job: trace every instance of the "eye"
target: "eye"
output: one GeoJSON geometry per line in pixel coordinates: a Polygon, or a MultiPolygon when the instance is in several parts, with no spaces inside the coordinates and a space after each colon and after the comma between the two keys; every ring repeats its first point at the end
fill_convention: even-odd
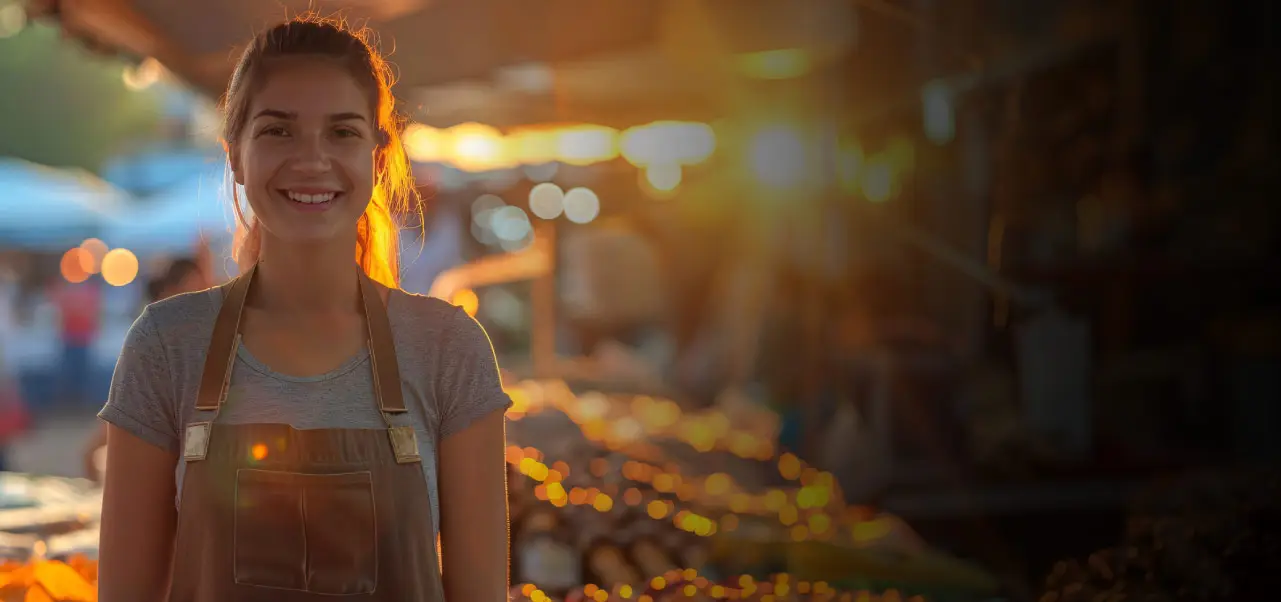
{"type": "Polygon", "coordinates": [[[340,127],[335,129],[335,135],[340,138],[347,138],[360,137],[361,135],[360,131],[352,127],[340,127]]]}
{"type": "Polygon", "coordinates": [[[268,125],[259,130],[258,136],[288,136],[289,134],[288,130],[284,127],[280,125],[268,125]]]}

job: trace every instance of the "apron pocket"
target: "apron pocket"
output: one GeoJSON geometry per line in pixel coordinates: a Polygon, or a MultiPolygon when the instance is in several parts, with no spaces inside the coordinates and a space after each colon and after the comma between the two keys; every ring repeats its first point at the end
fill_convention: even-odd
{"type": "Polygon", "coordinates": [[[237,473],[234,565],[235,579],[238,584],[295,590],[328,595],[371,594],[377,586],[376,519],[371,473],[313,474],[241,469],[237,473]]]}
{"type": "Polygon", "coordinates": [[[377,526],[371,472],[330,475],[308,475],[318,477],[304,488],[305,527],[308,538],[307,547],[308,559],[307,568],[308,590],[314,593],[334,595],[368,594],[375,591],[377,582],[377,526]]]}
{"type": "Polygon", "coordinates": [[[234,574],[236,583],[240,584],[306,591],[305,571],[307,538],[303,520],[303,497],[301,489],[289,477],[289,473],[277,473],[258,470],[240,469],[237,473],[234,525],[234,574]]]}

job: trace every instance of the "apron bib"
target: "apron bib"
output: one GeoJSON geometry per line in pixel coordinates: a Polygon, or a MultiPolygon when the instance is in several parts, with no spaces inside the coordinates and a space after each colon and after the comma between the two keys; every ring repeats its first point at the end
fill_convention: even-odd
{"type": "Polygon", "coordinates": [[[257,268],[225,285],[224,300],[213,331],[196,404],[197,413],[213,417],[186,425],[182,444],[185,467],[169,596],[170,602],[242,602],[344,600],[400,602],[444,602],[428,492],[413,426],[393,426],[391,416],[405,411],[390,323],[375,284],[360,270],[360,292],[367,326],[369,353],[379,410],[387,425],[386,429],[296,429],[284,424],[222,424],[216,419],[223,403],[238,348],[241,314],[257,268]]]}

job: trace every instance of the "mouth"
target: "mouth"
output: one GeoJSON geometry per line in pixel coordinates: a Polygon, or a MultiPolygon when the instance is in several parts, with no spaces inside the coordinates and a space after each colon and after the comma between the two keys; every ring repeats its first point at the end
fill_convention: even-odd
{"type": "Polygon", "coordinates": [[[344,193],[340,191],[314,191],[310,190],[306,191],[300,191],[283,189],[278,191],[279,193],[301,209],[312,210],[318,210],[326,208],[333,205],[344,193]]]}

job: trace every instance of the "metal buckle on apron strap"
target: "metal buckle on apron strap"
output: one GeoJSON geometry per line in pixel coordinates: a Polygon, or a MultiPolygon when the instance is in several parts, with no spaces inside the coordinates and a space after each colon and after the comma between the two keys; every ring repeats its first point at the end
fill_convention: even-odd
{"type": "Polygon", "coordinates": [[[415,430],[412,426],[390,426],[387,431],[395,456],[397,463],[403,464],[414,463],[421,461],[415,430]]]}
{"type": "Polygon", "coordinates": [[[199,461],[205,459],[209,447],[212,422],[190,423],[186,428],[183,444],[183,458],[187,461],[199,461]]]}

